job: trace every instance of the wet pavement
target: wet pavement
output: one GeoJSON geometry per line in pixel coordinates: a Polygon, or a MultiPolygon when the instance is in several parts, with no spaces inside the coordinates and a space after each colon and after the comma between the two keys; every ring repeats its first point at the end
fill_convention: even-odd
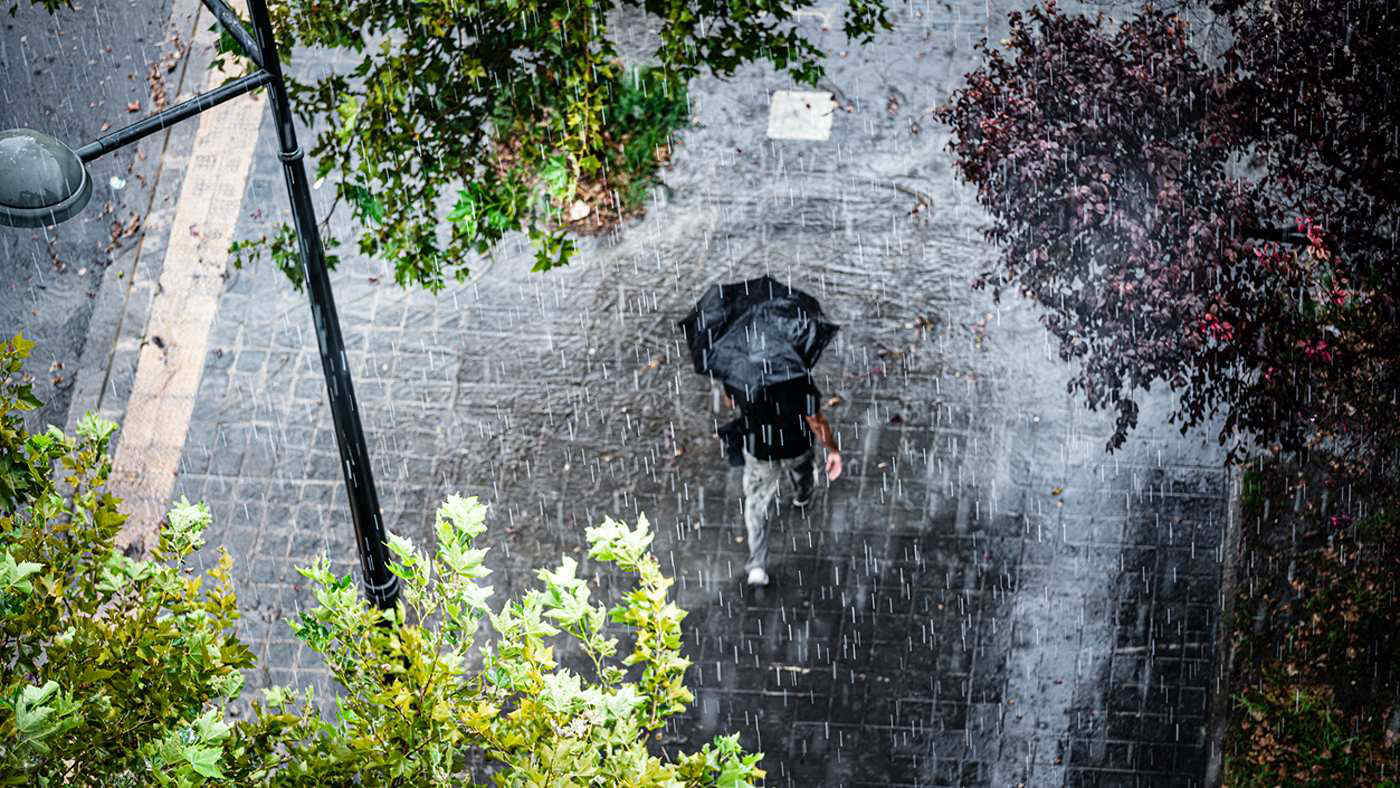
{"type": "MultiPolygon", "coordinates": [[[[647,217],[612,236],[584,241],[571,268],[535,275],[523,240],[511,238],[464,283],[435,296],[398,290],[381,264],[348,256],[333,280],[386,523],[426,545],[433,507],[449,493],[477,494],[493,506],[488,540],[498,601],[533,584],[533,569],[583,551],[583,529],[605,515],[652,520],[662,564],[676,576],[697,702],[667,729],[663,745],[693,748],[716,734],[738,731],[777,785],[1199,785],[1207,753],[1204,718],[1213,684],[1226,478],[1214,443],[1164,424],[1162,399],[1146,397],[1139,429],[1117,455],[1103,453],[1110,417],[1088,413],[1064,392],[1069,371],[1052,349],[1034,308],[1010,293],[999,307],[966,283],[995,254],[978,232],[985,218],[951,173],[944,132],[925,115],[972,65],[974,39],[1001,37],[1008,3],[897,5],[895,30],[861,51],[805,16],[802,29],[830,52],[828,88],[854,111],[836,110],[829,141],[767,140],[768,95],[794,85],[761,66],[693,85],[695,117],[647,217]],[[775,521],[768,589],[745,588],[740,473],[720,459],[709,383],[691,372],[676,323],[708,284],[767,274],[813,292],[842,330],[815,371],[848,468],[806,514],[786,508],[775,521]]],[[[293,567],[327,550],[346,572],[357,563],[309,307],[270,266],[230,273],[216,317],[175,492],[208,500],[216,516],[210,543],[230,545],[245,616],[239,627],[263,665],[247,684],[327,682],[323,666],[291,637],[286,620],[310,599],[293,567]]],[[[287,214],[271,119],[265,117],[238,235],[256,234],[287,214]]],[[[619,16],[624,51],[645,41],[645,24],[619,16]]],[[[308,53],[297,69],[326,66],[308,53]]]]}
{"type": "MultiPolygon", "coordinates": [[[[107,280],[119,286],[116,271],[131,269],[141,238],[141,219],[152,210],[152,196],[166,134],[159,134],[94,161],[89,168],[94,188],[88,208],[58,229],[0,229],[0,332],[7,339],[20,330],[38,342],[27,368],[35,377],[35,393],[46,405],[35,413],[36,422],[64,425],[98,292],[107,280]]],[[[0,13],[0,130],[24,126],[50,134],[75,148],[136,119],[152,108],[154,84],[173,97],[183,72],[167,34],[171,3],[119,0],[53,16],[22,1],[14,16],[0,13]],[[151,66],[156,65],[161,79],[151,81],[151,66]],[[122,13],[123,7],[140,8],[141,13],[122,13]],[[127,109],[136,101],[138,113],[127,109]]],[[[101,315],[94,330],[113,323],[115,315],[101,315]]]]}

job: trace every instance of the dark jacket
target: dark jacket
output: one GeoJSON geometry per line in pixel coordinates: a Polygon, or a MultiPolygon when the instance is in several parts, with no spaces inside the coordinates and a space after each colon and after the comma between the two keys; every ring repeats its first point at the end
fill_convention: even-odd
{"type": "Polygon", "coordinates": [[[820,393],[808,375],[793,380],[747,392],[726,386],[727,391],[741,412],[739,430],[742,434],[744,449],[756,459],[769,461],[799,457],[812,448],[812,437],[804,417],[815,416],[819,411],[820,393]]]}

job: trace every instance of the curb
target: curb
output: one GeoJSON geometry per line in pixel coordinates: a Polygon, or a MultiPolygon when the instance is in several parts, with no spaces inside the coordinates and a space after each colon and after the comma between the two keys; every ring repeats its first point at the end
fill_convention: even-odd
{"type": "MultiPolygon", "coordinates": [[[[64,429],[72,435],[81,417],[89,412],[122,424],[158,283],[173,212],[194,137],[195,124],[181,122],[136,144],[152,146],[156,152],[149,167],[152,186],[139,234],[130,245],[115,254],[102,279],[80,356],[64,429]]],[[[176,0],[165,27],[179,33],[191,47],[182,59],[171,102],[187,99],[189,82],[203,72],[210,58],[195,52],[194,41],[202,5],[196,0],[176,0]]],[[[108,451],[114,457],[123,435],[120,429],[114,434],[108,451]]]]}

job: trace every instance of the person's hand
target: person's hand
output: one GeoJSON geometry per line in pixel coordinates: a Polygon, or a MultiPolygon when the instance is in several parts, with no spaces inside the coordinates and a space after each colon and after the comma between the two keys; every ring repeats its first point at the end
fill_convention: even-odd
{"type": "Polygon", "coordinates": [[[828,451],[826,458],[825,467],[827,476],[829,481],[834,481],[840,476],[843,468],[841,454],[836,451],[828,451]]]}

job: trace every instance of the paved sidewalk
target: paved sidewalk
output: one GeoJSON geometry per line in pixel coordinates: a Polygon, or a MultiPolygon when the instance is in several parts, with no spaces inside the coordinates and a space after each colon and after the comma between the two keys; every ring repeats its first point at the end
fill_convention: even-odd
{"type": "MultiPolygon", "coordinates": [[[[0,228],[0,332],[6,340],[19,331],[38,342],[25,369],[34,376],[34,393],[45,405],[28,416],[40,432],[47,423],[63,426],[72,400],[89,398],[74,387],[92,334],[111,336],[107,327],[116,324],[116,308],[104,308],[107,300],[118,301],[141,253],[151,218],[162,208],[154,195],[168,136],[179,138],[181,129],[155,135],[89,163],[94,192],[85,211],[56,228],[0,228]]],[[[190,26],[172,18],[172,7],[186,0],[141,3],[142,13],[112,13],[112,4],[86,4],[82,11],[65,11],[53,16],[27,2],[19,3],[14,16],[0,13],[0,129],[26,127],[45,132],[76,148],[151,111],[162,98],[172,103],[186,72],[180,51],[190,40],[190,26]]],[[[103,386],[100,374],[92,385],[103,386]]]]}
{"type": "MultiPolygon", "coordinates": [[[[386,523],[428,544],[432,509],[450,492],[479,495],[492,504],[491,561],[499,600],[533,584],[533,569],[582,550],[584,529],[605,514],[652,519],[663,564],[677,576],[697,701],[666,739],[690,748],[718,733],[739,730],[747,747],[764,750],[772,785],[1198,785],[1206,755],[1203,721],[1211,684],[1226,479],[1213,444],[1163,424],[1161,401],[1144,402],[1142,426],[1118,455],[1103,454],[1108,419],[1077,407],[1033,307],[1010,295],[999,309],[966,282],[994,254],[977,232],[984,218],[951,173],[943,132],[925,114],[972,64],[972,41],[1001,35],[1008,3],[898,6],[896,31],[857,51],[808,16],[802,28],[828,51],[837,109],[828,141],[767,139],[769,94],[795,87],[763,66],[694,85],[696,117],[648,217],[611,238],[586,241],[570,269],[532,276],[529,249],[513,238],[465,284],[437,296],[399,291],[381,265],[348,255],[333,281],[386,523]],[[707,284],[766,273],[811,290],[843,329],[816,372],[849,468],[806,516],[786,510],[776,522],[769,590],[745,589],[739,478],[717,455],[708,387],[685,363],[674,324],[707,284]],[[930,196],[932,208],[911,216],[918,192],[930,196]]],[[[219,302],[174,492],[208,500],[216,516],[210,543],[229,545],[245,611],[240,632],[260,656],[249,690],[271,683],[325,683],[325,668],[291,638],[286,619],[311,598],[294,569],[327,550],[345,572],[357,562],[308,304],[270,266],[230,273],[219,302]]],[[[288,212],[270,119],[265,114],[236,235],[255,235],[288,212]]],[[[645,27],[620,17],[638,47],[645,27]]],[[[300,70],[327,66],[309,55],[295,60],[300,70]]]]}

